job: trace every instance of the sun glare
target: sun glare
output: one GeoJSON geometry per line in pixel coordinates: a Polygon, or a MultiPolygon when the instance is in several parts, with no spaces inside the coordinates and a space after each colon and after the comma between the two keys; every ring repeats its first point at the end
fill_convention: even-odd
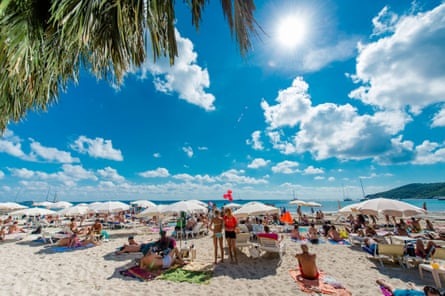
{"type": "Polygon", "coordinates": [[[294,16],[290,16],[285,18],[278,24],[277,33],[277,38],[280,44],[284,47],[288,49],[293,49],[297,47],[303,43],[305,38],[306,32],[306,26],[304,20],[298,18],[294,16]]]}

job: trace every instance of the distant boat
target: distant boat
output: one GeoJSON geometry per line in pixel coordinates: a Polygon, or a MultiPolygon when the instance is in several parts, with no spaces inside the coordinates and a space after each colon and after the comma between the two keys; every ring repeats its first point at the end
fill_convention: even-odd
{"type": "Polygon", "coordinates": [[[343,201],[353,201],[353,199],[351,198],[344,198],[343,201]]]}
{"type": "Polygon", "coordinates": [[[438,200],[445,200],[445,196],[439,196],[435,198],[438,200]]]}
{"type": "Polygon", "coordinates": [[[359,180],[361,185],[362,193],[363,197],[359,200],[361,201],[365,201],[369,199],[367,196],[366,198],[366,196],[363,185],[362,180],[360,177],[359,180]]]}
{"type": "Polygon", "coordinates": [[[343,201],[352,201],[352,198],[346,197],[345,196],[345,192],[343,184],[342,185],[342,189],[343,197],[343,201]]]}

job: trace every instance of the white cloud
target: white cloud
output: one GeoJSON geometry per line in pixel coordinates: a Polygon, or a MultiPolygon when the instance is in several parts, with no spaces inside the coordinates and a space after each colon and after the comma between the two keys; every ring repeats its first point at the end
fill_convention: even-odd
{"type": "Polygon", "coordinates": [[[70,153],[65,151],[58,150],[57,148],[53,148],[42,146],[39,142],[35,141],[32,139],[30,139],[31,143],[30,146],[31,150],[31,154],[35,159],[35,156],[41,158],[45,160],[50,161],[61,163],[69,163],[80,162],[79,158],[72,157],[70,153]]]}
{"type": "Polygon", "coordinates": [[[79,165],[75,165],[65,164],[62,166],[63,174],[65,176],[75,180],[97,180],[97,178],[94,173],[94,172],[85,169],[81,166],[79,165]]]}
{"type": "Polygon", "coordinates": [[[262,141],[260,139],[261,135],[261,131],[254,131],[251,136],[251,139],[246,140],[246,144],[249,145],[251,145],[254,150],[262,150],[264,149],[262,141]]]}
{"type": "Polygon", "coordinates": [[[118,174],[117,170],[110,167],[105,167],[107,168],[97,170],[98,175],[104,178],[109,179],[113,181],[120,182],[124,181],[125,179],[124,177],[118,174]]]}
{"type": "Polygon", "coordinates": [[[0,171],[0,179],[3,179],[5,175],[3,171],[1,169],[0,171]]]}
{"type": "Polygon", "coordinates": [[[192,182],[207,183],[211,183],[215,182],[215,178],[211,177],[208,175],[197,175],[193,176],[189,174],[178,174],[173,176],[174,179],[181,180],[185,182],[192,182]]]}
{"type": "Polygon", "coordinates": [[[4,134],[3,135],[0,139],[0,152],[3,152],[15,157],[26,160],[30,160],[30,156],[29,158],[22,150],[21,145],[21,139],[13,134],[13,132],[9,130],[5,130],[4,134]]]}
{"type": "Polygon", "coordinates": [[[31,178],[35,175],[34,171],[32,171],[26,168],[17,169],[13,168],[9,168],[9,170],[13,176],[19,177],[20,178],[27,179],[31,178]]]}
{"type": "Polygon", "coordinates": [[[147,171],[139,173],[140,176],[147,178],[165,177],[171,176],[170,175],[167,169],[163,168],[158,168],[155,170],[147,171]]]}
{"type": "Polygon", "coordinates": [[[374,26],[372,35],[374,36],[378,36],[384,34],[395,31],[396,25],[398,19],[398,15],[389,11],[389,7],[385,6],[378,14],[377,16],[372,19],[373,26],[374,26]]]}
{"type": "Polygon", "coordinates": [[[445,105],[440,111],[435,114],[433,118],[431,127],[444,127],[445,125],[445,105]]]}
{"type": "Polygon", "coordinates": [[[80,136],[72,145],[71,143],[71,148],[76,151],[83,154],[87,154],[92,157],[96,158],[100,158],[113,160],[118,161],[122,161],[123,157],[121,151],[113,148],[111,140],[105,140],[101,138],[90,139],[84,136],[80,136]]]}
{"type": "Polygon", "coordinates": [[[298,162],[290,161],[285,161],[281,162],[272,167],[272,171],[275,173],[290,174],[301,172],[296,168],[300,165],[299,164],[298,162]]]}
{"type": "Polygon", "coordinates": [[[303,174],[306,175],[307,175],[324,174],[324,170],[320,168],[316,168],[312,166],[309,166],[303,170],[303,174]]]}
{"type": "Polygon", "coordinates": [[[333,178],[332,176],[328,178],[328,181],[333,182],[336,180],[334,176],[333,178]]]}
{"type": "Polygon", "coordinates": [[[371,158],[392,148],[392,137],[403,130],[405,126],[411,119],[408,115],[401,111],[395,111],[377,112],[372,115],[359,115],[356,109],[351,104],[340,105],[326,103],[313,106],[308,92],[308,85],[301,77],[297,77],[289,88],[279,92],[276,105],[269,105],[265,100],[261,103],[268,126],[267,134],[274,148],[285,154],[301,153],[309,152],[318,160],[334,157],[341,159],[360,159],[371,158]],[[291,132],[287,136],[282,128],[286,128],[286,132],[291,132]]]}
{"type": "Polygon", "coordinates": [[[335,44],[324,47],[315,48],[308,51],[303,57],[302,66],[302,70],[308,72],[314,72],[319,70],[335,61],[342,61],[346,60],[351,57],[356,53],[356,39],[349,39],[347,40],[342,40],[335,44]]]}
{"type": "Polygon", "coordinates": [[[268,182],[267,180],[263,179],[256,179],[251,177],[245,176],[244,177],[245,171],[243,170],[236,170],[232,169],[222,173],[217,179],[221,181],[240,184],[267,184],[268,182]]]}
{"type": "Polygon", "coordinates": [[[155,64],[150,60],[148,60],[141,66],[143,78],[148,70],[154,77],[154,83],[157,90],[166,93],[176,92],[179,96],[179,98],[198,106],[208,111],[216,110],[214,104],[215,99],[214,95],[205,92],[204,89],[210,87],[209,75],[207,69],[202,69],[197,63],[197,55],[193,48],[193,44],[188,38],[182,38],[177,30],[175,30],[179,56],[175,58],[175,65],[170,65],[169,60],[165,58],[158,59],[155,64]]]}
{"type": "Polygon", "coordinates": [[[445,3],[430,11],[402,17],[394,24],[394,33],[371,43],[361,45],[356,68],[355,81],[364,84],[350,92],[349,96],[360,100],[367,104],[386,109],[398,109],[403,110],[407,107],[415,114],[419,114],[424,107],[436,103],[444,102],[445,93],[445,71],[445,53],[444,49],[445,43],[445,24],[443,20],[445,16],[445,3]]]}
{"type": "Polygon", "coordinates": [[[445,142],[441,144],[433,142],[426,140],[415,148],[416,156],[414,163],[418,164],[427,165],[425,164],[445,163],[445,142]]]}
{"type": "Polygon", "coordinates": [[[192,147],[188,146],[183,146],[185,147],[182,147],[183,152],[185,152],[189,158],[192,158],[194,154],[192,147]]]}
{"type": "Polygon", "coordinates": [[[250,168],[255,169],[266,166],[270,163],[270,160],[265,160],[262,158],[256,158],[246,167],[250,168]]]}

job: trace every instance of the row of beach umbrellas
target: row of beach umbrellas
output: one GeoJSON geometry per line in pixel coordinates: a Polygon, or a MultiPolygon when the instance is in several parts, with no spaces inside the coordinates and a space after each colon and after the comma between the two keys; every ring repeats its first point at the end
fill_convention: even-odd
{"type": "Polygon", "coordinates": [[[427,213],[424,209],[418,207],[402,201],[392,199],[382,198],[374,198],[376,199],[371,199],[361,202],[349,205],[339,209],[339,213],[347,214],[352,213],[359,213],[368,215],[372,215],[376,216],[380,214],[385,215],[397,217],[405,217],[414,216],[427,213]]]}

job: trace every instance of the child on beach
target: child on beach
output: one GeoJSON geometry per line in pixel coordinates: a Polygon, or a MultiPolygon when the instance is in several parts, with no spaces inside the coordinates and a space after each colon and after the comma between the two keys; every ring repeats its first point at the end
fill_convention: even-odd
{"type": "Polygon", "coordinates": [[[221,218],[219,210],[216,209],[213,214],[211,222],[209,226],[210,229],[213,233],[214,256],[214,264],[217,264],[218,250],[218,245],[219,245],[221,256],[221,262],[224,262],[223,241],[222,231],[223,227],[223,219],[221,218]]]}

